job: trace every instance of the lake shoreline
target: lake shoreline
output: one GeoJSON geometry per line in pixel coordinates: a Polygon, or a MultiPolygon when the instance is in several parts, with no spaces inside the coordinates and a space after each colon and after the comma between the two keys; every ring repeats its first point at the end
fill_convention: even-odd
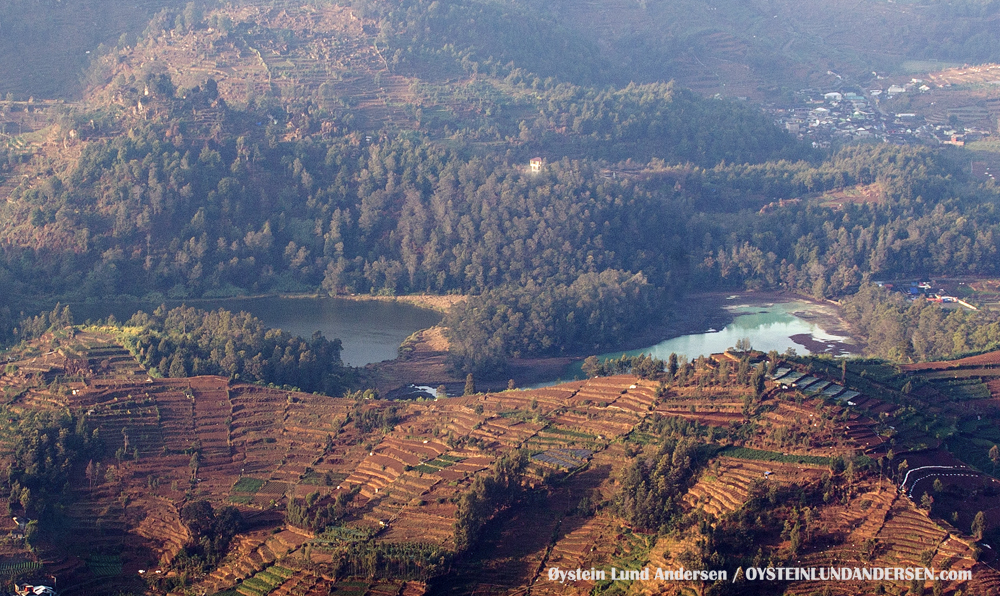
{"type": "MultiPolygon", "coordinates": [[[[677,300],[664,320],[652,323],[641,331],[630,336],[612,349],[602,348],[547,357],[512,359],[509,364],[509,376],[518,387],[530,386],[562,378],[569,366],[597,353],[610,354],[638,350],[678,337],[723,329],[742,313],[734,311],[739,306],[764,307],[779,303],[799,302],[806,306],[796,309],[795,316],[818,325],[828,333],[843,338],[836,346],[851,352],[860,352],[860,341],[840,315],[839,305],[790,292],[743,292],[715,292],[692,294],[677,300]]],[[[410,383],[436,386],[444,384],[451,393],[464,387],[464,377],[453,376],[447,366],[448,345],[445,328],[439,324],[414,332],[414,352],[403,358],[394,358],[362,366],[375,374],[376,385],[383,394],[395,393],[410,383]]],[[[242,310],[240,302],[273,299],[291,301],[333,299],[355,302],[399,303],[444,314],[457,303],[468,298],[464,295],[438,295],[420,294],[393,296],[362,294],[331,296],[315,292],[287,294],[276,293],[224,298],[203,298],[165,301],[169,308],[181,305],[242,310]]],[[[825,338],[799,337],[792,340],[810,351],[823,350],[825,338]]],[[[501,390],[507,387],[507,378],[490,381],[476,379],[479,390],[501,390]]],[[[107,304],[122,304],[135,302],[108,300],[107,304]]],[[[153,304],[139,301],[143,308],[153,304]]],[[[85,305],[93,303],[70,303],[71,310],[75,304],[85,305]]]]}
{"type": "MultiPolygon", "coordinates": [[[[805,303],[805,307],[794,311],[794,316],[819,326],[826,332],[843,339],[826,341],[814,339],[810,336],[792,338],[795,343],[812,352],[831,349],[860,356],[864,344],[843,318],[838,304],[795,293],[772,291],[764,292],[744,291],[739,292],[713,292],[688,295],[681,300],[668,321],[652,326],[612,349],[607,349],[604,354],[624,353],[641,349],[683,336],[720,330],[731,324],[741,313],[735,311],[739,307],[767,307],[777,304],[796,302],[805,303]]],[[[556,357],[511,360],[511,371],[518,386],[531,386],[550,382],[554,379],[569,381],[574,379],[563,377],[567,367],[593,354],[576,354],[556,357]]]]}
{"type": "Polygon", "coordinates": [[[182,305],[189,306],[196,306],[201,303],[219,303],[266,299],[272,298],[293,300],[302,299],[340,299],[361,302],[367,301],[390,302],[399,302],[444,313],[453,305],[465,300],[468,296],[451,294],[447,295],[420,294],[404,295],[346,294],[333,296],[324,293],[315,292],[311,293],[268,293],[236,296],[188,298],[166,298],[160,301],[154,301],[132,297],[124,300],[120,297],[91,301],[43,302],[49,306],[35,305],[39,312],[52,309],[55,305],[70,306],[71,310],[76,306],[93,306],[100,303],[113,304],[127,304],[156,305],[163,304],[171,308],[182,305]]]}
{"type": "MultiPolygon", "coordinates": [[[[764,292],[745,291],[741,292],[714,292],[694,294],[685,296],[672,314],[671,319],[652,326],[612,349],[607,349],[605,353],[630,351],[640,349],[682,336],[722,329],[732,323],[741,313],[734,310],[741,306],[766,307],[776,304],[796,302],[807,303],[807,307],[792,313],[797,317],[817,324],[826,332],[846,339],[842,344],[857,347],[859,353],[863,345],[859,337],[842,317],[839,305],[831,301],[821,300],[795,293],[774,291],[764,292]]],[[[568,356],[574,360],[580,360],[592,354],[568,356]]]]}

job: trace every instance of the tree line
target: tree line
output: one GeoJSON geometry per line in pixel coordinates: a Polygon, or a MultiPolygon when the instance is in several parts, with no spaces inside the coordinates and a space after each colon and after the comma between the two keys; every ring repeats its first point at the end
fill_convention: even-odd
{"type": "Polygon", "coordinates": [[[489,471],[476,475],[470,487],[459,496],[454,532],[456,551],[461,552],[466,550],[476,541],[483,526],[498,513],[513,505],[523,492],[522,480],[529,460],[526,453],[519,451],[504,455],[494,462],[489,471]]]}
{"type": "Polygon", "coordinates": [[[139,311],[122,328],[125,345],[153,375],[176,377],[203,375],[219,375],[248,381],[294,386],[303,390],[339,395],[357,383],[356,372],[343,365],[340,359],[341,343],[339,339],[328,340],[318,332],[307,340],[278,329],[267,328],[260,320],[246,312],[234,313],[224,310],[206,311],[189,307],[166,308],[161,306],[149,314],[139,311]]]}
{"type": "Polygon", "coordinates": [[[1000,347],[1000,314],[986,309],[973,311],[962,308],[946,310],[936,304],[923,299],[911,300],[901,294],[873,284],[864,284],[857,293],[843,299],[843,315],[853,328],[866,330],[866,354],[895,362],[917,362],[955,358],[973,352],[989,351],[1000,347]]]}

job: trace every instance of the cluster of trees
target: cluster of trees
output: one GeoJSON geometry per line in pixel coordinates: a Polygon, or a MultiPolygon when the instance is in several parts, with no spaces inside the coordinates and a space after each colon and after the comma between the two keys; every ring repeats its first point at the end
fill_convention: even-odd
{"type": "Polygon", "coordinates": [[[45,333],[52,330],[61,329],[73,325],[74,320],[70,307],[57,304],[51,312],[44,311],[35,316],[28,317],[22,320],[14,331],[21,340],[28,340],[40,337],[45,333]]]}
{"type": "Polygon", "coordinates": [[[139,311],[125,325],[125,344],[152,373],[173,377],[201,375],[222,375],[247,381],[296,386],[303,390],[340,395],[356,381],[354,372],[343,365],[340,359],[340,339],[328,340],[317,332],[308,341],[278,329],[268,328],[258,319],[246,312],[232,313],[223,309],[208,311],[187,307],[179,307],[168,310],[162,305],[151,314],[139,311]]]}
{"type": "Polygon", "coordinates": [[[703,449],[704,444],[692,437],[679,437],[668,436],[653,458],[634,457],[628,466],[622,470],[618,490],[614,498],[614,509],[634,527],[650,531],[666,530],[674,516],[681,512],[681,497],[689,482],[706,459],[707,452],[703,449]]]}
{"type": "Polygon", "coordinates": [[[488,472],[478,474],[467,491],[463,492],[459,499],[454,527],[456,550],[462,552],[469,548],[476,540],[482,527],[499,512],[513,505],[520,496],[523,490],[522,479],[528,463],[528,456],[523,450],[501,456],[492,466],[488,472]]]}
{"type": "Polygon", "coordinates": [[[392,543],[369,541],[352,541],[334,553],[332,572],[338,577],[365,577],[383,579],[391,578],[424,581],[440,575],[448,570],[454,554],[434,544],[414,543],[392,543]]]}
{"type": "MultiPolygon", "coordinates": [[[[829,190],[842,184],[871,184],[879,199],[865,204],[846,203],[837,209],[821,207],[814,201],[801,201],[751,215],[745,212],[719,215],[709,220],[692,220],[689,239],[703,238],[701,272],[709,284],[738,284],[753,287],[781,286],[825,298],[853,292],[861,282],[874,276],[921,276],[935,273],[964,274],[996,274],[998,270],[996,255],[1000,249],[1000,215],[997,210],[997,188],[990,184],[983,185],[973,181],[945,155],[926,149],[861,145],[842,149],[818,168],[801,163],[791,169],[780,163],[751,168],[751,177],[737,184],[745,195],[761,184],[753,179],[761,176],[781,183],[771,186],[775,199],[792,199],[808,184],[816,190],[829,190]]],[[[748,171],[744,165],[727,171],[748,171]]]]}
{"type": "Polygon", "coordinates": [[[401,419],[398,406],[392,405],[385,407],[364,407],[359,403],[352,410],[349,415],[349,419],[352,420],[356,428],[362,433],[368,433],[377,430],[381,430],[385,432],[391,431],[401,419]]]}
{"type": "Polygon", "coordinates": [[[973,311],[962,309],[946,310],[934,303],[921,299],[911,301],[903,295],[872,284],[864,284],[855,295],[843,299],[843,312],[846,320],[856,329],[864,329],[866,336],[866,353],[895,362],[909,362],[947,359],[973,352],[986,351],[1000,347],[1000,316],[996,312],[984,309],[973,311]]]}
{"type": "Polygon", "coordinates": [[[907,42],[912,48],[913,55],[936,59],[947,59],[974,63],[995,62],[1000,61],[1000,51],[995,44],[991,43],[992,33],[989,23],[994,22],[1000,12],[1000,3],[995,0],[964,0],[943,4],[931,4],[933,15],[927,21],[932,24],[926,34],[907,42]]]}
{"type": "Polygon", "coordinates": [[[244,530],[246,525],[241,512],[235,506],[226,506],[216,512],[210,502],[203,500],[186,503],[180,512],[181,521],[189,528],[192,537],[190,542],[178,554],[176,563],[179,568],[190,572],[201,573],[204,569],[214,567],[226,554],[233,537],[244,530]]]}
{"type": "Polygon", "coordinates": [[[611,347],[631,333],[637,332],[659,319],[657,289],[650,284],[644,275],[617,270],[606,270],[600,273],[584,273],[568,284],[553,282],[538,284],[531,280],[524,286],[509,285],[486,291],[452,307],[445,319],[450,343],[449,358],[457,370],[485,377],[503,377],[507,359],[525,356],[560,354],[611,347]]]}
{"type": "MultiPolygon", "coordinates": [[[[657,359],[645,354],[637,356],[629,356],[623,353],[622,356],[616,359],[599,360],[596,356],[590,356],[585,359],[582,365],[582,371],[589,377],[609,376],[623,374],[632,374],[644,378],[653,378],[667,371],[667,362],[657,359]]],[[[672,354],[672,367],[671,376],[675,376],[678,366],[678,360],[676,354],[672,354]]]]}
{"type": "Polygon", "coordinates": [[[934,273],[996,273],[1000,238],[993,188],[971,183],[949,159],[924,149],[860,146],[844,149],[821,163],[774,161],[756,165],[668,168],[658,161],[649,165],[651,176],[607,179],[600,161],[559,161],[533,176],[493,158],[468,158],[415,137],[394,137],[367,145],[356,137],[271,146],[243,136],[194,149],[150,123],[126,136],[88,146],[77,170],[65,180],[57,176],[19,196],[3,232],[9,238],[37,235],[38,248],[7,244],[0,255],[0,278],[10,279],[11,295],[35,292],[89,296],[120,294],[151,297],[219,296],[257,291],[323,288],[327,292],[459,292],[477,295],[449,317],[457,369],[501,375],[504,362],[511,357],[594,350],[616,344],[663,312],[670,298],[690,288],[783,287],[822,296],[842,295],[872,276],[934,273]],[[880,201],[833,210],[808,201],[760,210],[765,203],[854,184],[876,185],[880,201]]]}
{"type": "Polygon", "coordinates": [[[615,161],[660,159],[673,163],[690,163],[709,168],[720,163],[758,163],[766,160],[799,159],[812,156],[810,151],[794,142],[783,130],[777,128],[754,107],[728,102],[705,102],[692,92],[669,83],[650,83],[601,90],[563,84],[555,86],[546,95],[547,102],[538,105],[539,117],[519,123],[518,139],[534,149],[543,150],[565,144],[572,146],[572,154],[615,161]]]}
{"type": "Polygon", "coordinates": [[[26,516],[37,519],[51,519],[58,514],[58,504],[69,495],[71,488],[70,480],[73,469],[90,455],[100,451],[100,441],[89,433],[83,421],[59,412],[27,411],[17,419],[11,418],[15,425],[13,433],[16,439],[11,460],[5,474],[0,475],[0,488],[8,497],[7,503],[11,512],[20,511],[26,516]]]}
{"type": "Polygon", "coordinates": [[[614,71],[595,43],[561,26],[537,7],[513,3],[486,3],[464,0],[444,4],[430,0],[408,0],[393,4],[378,3],[372,0],[354,0],[351,5],[360,16],[372,18],[379,22],[377,42],[384,47],[383,54],[389,67],[394,70],[418,75],[442,70],[453,75],[465,72],[488,72],[494,75],[503,75],[518,66],[529,70],[535,77],[570,81],[582,84],[607,84],[614,75],[614,71]]]}
{"type": "Polygon", "coordinates": [[[285,519],[288,524],[308,530],[315,533],[320,533],[333,524],[345,514],[347,504],[353,495],[345,492],[340,492],[332,499],[321,500],[319,491],[315,491],[307,495],[303,501],[292,498],[286,506],[285,519]]]}

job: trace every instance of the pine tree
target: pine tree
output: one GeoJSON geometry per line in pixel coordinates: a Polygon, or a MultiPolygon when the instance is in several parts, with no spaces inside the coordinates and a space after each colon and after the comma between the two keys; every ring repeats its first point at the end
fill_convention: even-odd
{"type": "Polygon", "coordinates": [[[476,388],[474,380],[472,373],[469,373],[466,378],[466,381],[464,389],[463,395],[472,395],[476,393],[476,388]]]}
{"type": "Polygon", "coordinates": [[[985,529],[985,515],[983,511],[979,511],[975,516],[970,529],[975,540],[982,540],[985,529]]]}

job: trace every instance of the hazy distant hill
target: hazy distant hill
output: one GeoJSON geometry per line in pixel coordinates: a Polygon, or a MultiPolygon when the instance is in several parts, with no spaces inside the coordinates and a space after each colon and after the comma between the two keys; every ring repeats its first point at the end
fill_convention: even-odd
{"type": "Polygon", "coordinates": [[[606,57],[621,65],[619,72],[637,82],[672,79],[703,93],[764,98],[761,89],[829,85],[844,81],[836,74],[856,83],[871,77],[872,70],[882,73],[931,68],[911,61],[928,61],[982,63],[999,59],[1000,47],[994,42],[1000,22],[1000,3],[990,0],[889,2],[885,0],[806,0],[611,0],[596,2],[560,0],[545,5],[558,22],[578,30],[604,49],[606,57]]]}
{"type": "MultiPolygon", "coordinates": [[[[481,61],[491,58],[498,66],[514,63],[544,77],[551,76],[579,83],[618,84],[674,80],[703,93],[762,98],[762,89],[837,83],[836,73],[858,83],[872,72],[903,72],[916,61],[981,62],[1000,60],[994,32],[1000,22],[1000,4],[994,0],[888,2],[884,0],[794,2],[790,0],[610,0],[599,2],[570,1],[416,2],[392,3],[363,0],[336,3],[325,0],[298,3],[242,1],[230,5],[265,10],[351,4],[358,15],[379,18],[372,32],[387,41],[404,36],[411,50],[414,43],[437,54],[458,52],[481,61]],[[440,26],[460,23],[448,32],[440,26]]],[[[100,45],[115,46],[123,34],[140,35],[153,15],[166,7],[172,21],[189,4],[183,0],[137,0],[129,2],[89,0],[75,2],[14,0],[0,4],[0,93],[42,98],[78,96],[83,72],[100,45]]],[[[424,69],[423,76],[450,71],[422,51],[424,60],[409,65],[424,69]]],[[[209,11],[222,5],[212,1],[193,4],[196,11],[209,11]]]]}
{"type": "Polygon", "coordinates": [[[6,0],[0,4],[0,94],[12,93],[17,99],[38,98],[64,98],[77,96],[81,88],[80,84],[84,71],[101,44],[114,46],[125,32],[134,35],[141,32],[154,14],[163,7],[184,5],[183,0],[77,0],[64,2],[57,0],[6,0]]]}

